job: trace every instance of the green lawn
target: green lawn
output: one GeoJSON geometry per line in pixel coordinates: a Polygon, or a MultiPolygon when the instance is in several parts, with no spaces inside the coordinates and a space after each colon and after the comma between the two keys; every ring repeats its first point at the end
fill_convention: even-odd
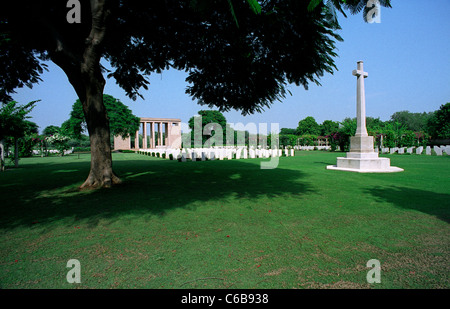
{"type": "Polygon", "coordinates": [[[326,165],[336,164],[336,158],[344,153],[298,152],[296,157],[281,158],[277,169],[260,170],[259,162],[269,159],[193,162],[182,163],[135,154],[113,154],[114,168],[124,181],[122,185],[113,188],[78,192],[77,188],[88,176],[90,155],[21,159],[19,168],[0,173],[0,288],[284,288],[450,288],[450,228],[450,156],[391,155],[391,165],[404,168],[406,172],[389,174],[363,174],[325,170],[326,165]],[[81,284],[68,284],[66,262],[77,258],[81,264],[81,284]],[[381,283],[367,284],[367,263],[372,258],[381,262],[381,283]]]}

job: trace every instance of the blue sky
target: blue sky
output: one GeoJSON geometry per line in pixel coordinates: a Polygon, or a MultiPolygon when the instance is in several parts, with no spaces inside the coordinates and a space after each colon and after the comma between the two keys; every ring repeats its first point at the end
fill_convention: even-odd
{"type": "MultiPolygon", "coordinates": [[[[278,123],[280,128],[296,128],[300,120],[308,116],[314,117],[318,123],[328,120],[341,121],[347,117],[356,117],[356,80],[351,71],[356,68],[356,62],[363,59],[365,71],[369,73],[369,77],[365,80],[367,116],[378,117],[382,120],[388,120],[394,112],[406,110],[413,112],[429,112],[439,109],[440,105],[450,102],[450,19],[447,14],[450,10],[450,0],[421,1],[417,0],[392,0],[392,9],[381,8],[381,22],[370,24],[363,22],[362,14],[337,17],[343,29],[339,33],[345,41],[336,43],[338,57],[334,60],[338,69],[333,75],[329,74],[322,77],[321,82],[322,86],[310,85],[309,90],[293,85],[288,86],[293,96],[288,95],[282,102],[276,102],[264,112],[243,117],[239,111],[223,113],[229,123],[268,123],[278,123]]],[[[186,82],[186,73],[172,70],[150,76],[149,91],[142,91],[145,100],[131,101],[113,79],[108,79],[104,92],[122,100],[138,117],[179,118],[185,123],[199,110],[208,108],[198,104],[185,94],[186,82]]],[[[41,132],[47,125],[59,125],[68,119],[71,108],[77,97],[63,72],[52,63],[48,63],[50,69],[41,76],[44,81],[31,88],[17,89],[17,94],[13,95],[14,100],[22,104],[41,99],[31,114],[32,120],[39,125],[41,132]]]]}

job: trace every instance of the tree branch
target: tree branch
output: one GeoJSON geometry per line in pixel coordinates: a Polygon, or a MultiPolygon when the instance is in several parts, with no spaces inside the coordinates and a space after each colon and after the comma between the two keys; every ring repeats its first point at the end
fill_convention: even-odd
{"type": "Polygon", "coordinates": [[[102,49],[104,40],[106,33],[106,21],[109,15],[110,15],[110,11],[107,6],[108,0],[91,0],[91,12],[92,24],[90,33],[85,43],[86,45],[85,51],[83,57],[82,69],[83,73],[87,73],[89,71],[94,69],[97,64],[98,66],[102,55],[102,49]]]}

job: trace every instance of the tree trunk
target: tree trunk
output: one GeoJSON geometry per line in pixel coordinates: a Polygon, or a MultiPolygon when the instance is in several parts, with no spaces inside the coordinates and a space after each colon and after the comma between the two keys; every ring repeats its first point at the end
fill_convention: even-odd
{"type": "Polygon", "coordinates": [[[82,104],[91,143],[91,165],[88,177],[80,188],[88,188],[109,187],[122,181],[113,173],[110,139],[110,134],[109,121],[106,109],[103,102],[103,93],[105,82],[102,73],[100,62],[102,55],[102,44],[106,31],[106,20],[110,13],[107,7],[107,1],[103,0],[91,0],[91,19],[92,23],[89,35],[83,43],[84,50],[71,50],[68,44],[57,33],[57,29],[51,27],[50,29],[54,35],[56,49],[50,53],[52,61],[60,67],[66,74],[71,84],[75,90],[82,104]]]}
{"type": "Polygon", "coordinates": [[[71,66],[67,66],[65,61],[56,57],[51,59],[64,70],[76,92],[82,104],[85,118],[90,139],[91,155],[91,163],[89,175],[80,188],[84,189],[106,187],[121,183],[121,180],[113,173],[110,139],[110,132],[109,121],[103,99],[103,93],[105,82],[101,70],[99,62],[91,61],[91,65],[82,65],[81,68],[74,68],[71,66]]]}
{"type": "Polygon", "coordinates": [[[82,188],[110,187],[121,182],[119,178],[114,173],[112,167],[112,161],[110,139],[110,132],[109,121],[106,109],[103,102],[103,90],[105,82],[101,73],[100,67],[98,66],[90,77],[86,87],[86,98],[82,103],[90,139],[91,147],[91,166],[89,176],[81,187],[82,188]]]}
{"type": "Polygon", "coordinates": [[[19,158],[18,143],[18,138],[14,138],[15,144],[15,158],[14,163],[15,161],[15,167],[18,168],[19,158]]]}

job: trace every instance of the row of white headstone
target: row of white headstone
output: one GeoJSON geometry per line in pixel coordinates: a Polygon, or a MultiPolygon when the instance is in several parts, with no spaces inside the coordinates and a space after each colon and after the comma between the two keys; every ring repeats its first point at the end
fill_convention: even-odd
{"type": "Polygon", "coordinates": [[[294,146],[294,149],[299,150],[304,150],[308,151],[317,150],[330,150],[331,148],[331,146],[294,146]]]}
{"type": "Polygon", "coordinates": [[[139,149],[139,153],[143,154],[154,153],[159,153],[159,157],[163,157],[162,154],[167,159],[169,159],[171,154],[174,160],[181,159],[182,163],[188,160],[197,161],[197,159],[202,161],[209,160],[216,160],[247,159],[276,157],[287,156],[294,156],[294,149],[256,149],[244,147],[237,147],[233,148],[194,148],[172,149],[139,149]]]}
{"type": "MultiPolygon", "coordinates": [[[[49,149],[45,152],[52,154],[57,154],[61,152],[58,150],[53,149],[49,149]]],[[[64,150],[64,155],[72,154],[74,151],[74,147],[70,148],[72,149],[64,150]]],[[[32,150],[32,154],[35,155],[40,155],[42,154],[40,150],[32,150]]]]}
{"type": "Polygon", "coordinates": [[[381,148],[381,152],[384,154],[388,154],[386,153],[392,154],[396,153],[401,154],[407,153],[411,154],[415,153],[416,154],[422,154],[424,150],[426,155],[430,155],[432,154],[432,150],[433,149],[437,156],[442,156],[444,152],[445,154],[450,155],[450,145],[445,145],[447,146],[435,146],[432,148],[428,146],[425,148],[423,146],[417,147],[408,147],[410,148],[405,147],[383,148],[381,148]]]}

